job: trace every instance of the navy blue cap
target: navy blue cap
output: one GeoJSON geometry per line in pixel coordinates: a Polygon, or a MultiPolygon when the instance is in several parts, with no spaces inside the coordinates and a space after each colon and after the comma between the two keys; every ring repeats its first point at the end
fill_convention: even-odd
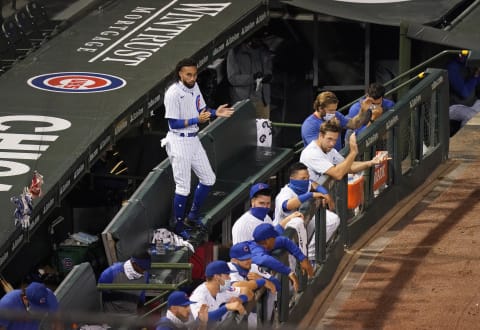
{"type": "Polygon", "coordinates": [[[269,185],[264,183],[257,183],[252,186],[250,190],[250,199],[252,199],[258,192],[263,191],[265,190],[264,194],[267,195],[271,195],[271,189],[269,185]]]}
{"type": "Polygon", "coordinates": [[[234,258],[242,261],[244,260],[251,259],[252,257],[250,249],[248,242],[241,242],[234,245],[230,248],[230,258],[234,258]]]}
{"type": "Polygon", "coordinates": [[[48,291],[46,287],[43,283],[35,282],[30,283],[25,290],[25,293],[30,304],[36,307],[47,307],[48,305],[48,291]]]}
{"type": "Polygon", "coordinates": [[[132,256],[131,259],[131,261],[138,265],[142,270],[146,271],[150,270],[151,266],[151,258],[146,258],[148,257],[142,258],[132,256]]]}
{"type": "Polygon", "coordinates": [[[216,260],[216,261],[211,262],[207,265],[205,273],[206,277],[211,277],[215,275],[225,274],[229,274],[233,272],[234,271],[231,271],[228,265],[225,261],[220,260],[216,260]]]}
{"type": "Polygon", "coordinates": [[[278,232],[275,229],[271,224],[267,223],[262,223],[255,228],[253,232],[253,236],[255,241],[258,242],[265,240],[269,238],[274,238],[279,236],[278,232]]]}
{"type": "Polygon", "coordinates": [[[172,306],[188,306],[188,305],[196,303],[197,302],[190,301],[186,293],[182,291],[173,291],[169,296],[167,302],[167,306],[168,308],[172,306]]]}

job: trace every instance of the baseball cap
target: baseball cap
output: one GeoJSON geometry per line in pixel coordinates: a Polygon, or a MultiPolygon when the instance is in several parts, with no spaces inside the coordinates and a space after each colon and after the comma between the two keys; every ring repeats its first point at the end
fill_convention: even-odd
{"type": "Polygon", "coordinates": [[[188,305],[196,303],[197,302],[190,301],[186,293],[182,291],[173,291],[169,296],[167,302],[167,307],[176,306],[188,306],[188,305]]]}
{"type": "Polygon", "coordinates": [[[205,273],[206,277],[212,277],[213,275],[228,274],[232,273],[234,271],[231,271],[226,262],[221,260],[217,260],[212,262],[211,262],[207,265],[205,273]]]}
{"type": "Polygon", "coordinates": [[[142,270],[147,271],[145,270],[150,270],[151,266],[151,258],[148,256],[141,256],[143,257],[136,256],[132,256],[131,259],[131,261],[138,265],[142,270]]]}
{"type": "Polygon", "coordinates": [[[25,290],[25,293],[29,302],[32,306],[40,308],[44,308],[48,307],[48,291],[46,287],[43,283],[35,282],[33,282],[29,284],[25,290]]]}
{"type": "Polygon", "coordinates": [[[249,246],[247,242],[241,242],[234,245],[230,248],[230,257],[233,258],[243,261],[244,260],[251,259],[252,257],[251,252],[249,246]]]}
{"type": "Polygon", "coordinates": [[[271,189],[269,185],[264,183],[257,183],[252,186],[250,190],[250,199],[251,199],[256,196],[255,195],[261,191],[265,191],[264,193],[267,195],[271,195],[271,189]]]}
{"type": "Polygon", "coordinates": [[[278,233],[271,224],[267,223],[262,223],[255,228],[253,232],[253,236],[255,241],[258,242],[265,240],[269,238],[273,238],[278,237],[278,233]]]}

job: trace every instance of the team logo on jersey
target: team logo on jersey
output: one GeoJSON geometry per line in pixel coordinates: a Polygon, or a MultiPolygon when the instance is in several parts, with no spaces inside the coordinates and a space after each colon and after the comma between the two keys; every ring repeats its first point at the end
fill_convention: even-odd
{"type": "Polygon", "coordinates": [[[200,95],[197,95],[196,100],[195,102],[197,111],[201,110],[200,109],[200,95]]]}
{"type": "Polygon", "coordinates": [[[121,88],[125,86],[127,82],[123,79],[115,76],[100,73],[82,72],[59,72],[40,75],[29,79],[27,83],[32,87],[39,89],[53,92],[70,93],[92,93],[109,91],[121,88]]]}

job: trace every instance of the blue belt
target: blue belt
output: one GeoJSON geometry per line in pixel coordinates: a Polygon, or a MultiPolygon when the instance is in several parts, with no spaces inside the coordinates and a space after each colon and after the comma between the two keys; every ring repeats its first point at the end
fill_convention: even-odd
{"type": "Polygon", "coordinates": [[[175,133],[175,134],[180,136],[183,137],[193,137],[197,136],[197,132],[193,132],[189,133],[175,133]]]}

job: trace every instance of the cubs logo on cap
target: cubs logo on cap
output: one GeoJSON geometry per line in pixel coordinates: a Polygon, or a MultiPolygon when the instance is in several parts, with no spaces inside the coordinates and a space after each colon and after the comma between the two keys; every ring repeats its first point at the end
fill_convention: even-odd
{"type": "Polygon", "coordinates": [[[119,77],[107,74],[87,72],[58,72],[39,75],[31,78],[26,82],[32,87],[38,89],[52,92],[71,93],[92,93],[112,91],[123,87],[126,85],[126,81],[119,77]]]}
{"type": "Polygon", "coordinates": [[[269,185],[264,183],[258,183],[254,185],[253,185],[250,190],[250,199],[252,199],[258,192],[263,191],[267,195],[271,195],[271,190],[269,185]]]}
{"type": "Polygon", "coordinates": [[[234,258],[242,261],[243,260],[251,259],[252,257],[250,248],[248,242],[241,242],[234,245],[230,248],[230,258],[234,258]]]}

